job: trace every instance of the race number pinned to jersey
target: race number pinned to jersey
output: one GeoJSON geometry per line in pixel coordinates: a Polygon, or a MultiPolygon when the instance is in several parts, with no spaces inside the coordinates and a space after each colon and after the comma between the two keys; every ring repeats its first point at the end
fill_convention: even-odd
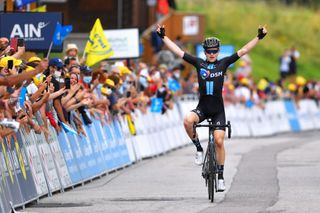
{"type": "Polygon", "coordinates": [[[202,79],[206,79],[209,75],[209,71],[205,70],[207,69],[201,68],[200,71],[200,75],[202,79]]]}

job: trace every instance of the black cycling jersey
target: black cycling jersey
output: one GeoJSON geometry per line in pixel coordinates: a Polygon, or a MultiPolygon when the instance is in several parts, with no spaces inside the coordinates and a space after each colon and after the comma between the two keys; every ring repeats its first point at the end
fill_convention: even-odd
{"type": "Polygon", "coordinates": [[[232,55],[216,61],[212,63],[204,60],[200,58],[195,57],[187,53],[184,53],[183,59],[192,65],[197,69],[199,87],[200,99],[197,108],[191,111],[195,112],[199,116],[200,122],[209,117],[213,118],[214,123],[218,124],[225,124],[225,117],[223,100],[222,95],[223,84],[224,80],[224,76],[229,65],[230,65],[239,59],[237,52],[232,55]]]}

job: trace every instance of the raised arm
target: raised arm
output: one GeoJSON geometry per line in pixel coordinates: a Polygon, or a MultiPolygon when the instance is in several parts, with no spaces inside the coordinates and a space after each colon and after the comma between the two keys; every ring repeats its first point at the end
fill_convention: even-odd
{"type": "Polygon", "coordinates": [[[238,56],[240,57],[250,52],[259,42],[259,41],[263,39],[267,33],[267,29],[265,24],[262,28],[261,25],[258,29],[258,35],[250,41],[244,46],[241,49],[237,51],[238,56]]]}
{"type": "Polygon", "coordinates": [[[159,24],[158,27],[156,31],[160,38],[162,38],[162,39],[165,44],[169,49],[170,50],[174,53],[181,58],[184,56],[184,51],[179,47],[165,35],[165,29],[163,25],[162,28],[159,24]]]}

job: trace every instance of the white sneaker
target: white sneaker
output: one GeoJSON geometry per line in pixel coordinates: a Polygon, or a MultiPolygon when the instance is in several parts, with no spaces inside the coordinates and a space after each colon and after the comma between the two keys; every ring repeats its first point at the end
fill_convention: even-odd
{"type": "Polygon", "coordinates": [[[195,164],[198,165],[202,165],[203,163],[203,152],[197,151],[197,152],[195,156],[195,164]]]}
{"type": "Polygon", "coordinates": [[[217,186],[217,188],[218,192],[222,192],[225,191],[226,187],[225,188],[225,183],[224,179],[218,179],[217,186]]]}

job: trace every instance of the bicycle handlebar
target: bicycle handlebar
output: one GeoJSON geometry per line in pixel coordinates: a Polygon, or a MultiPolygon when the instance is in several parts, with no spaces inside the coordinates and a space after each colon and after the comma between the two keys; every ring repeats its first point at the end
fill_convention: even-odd
{"type": "Polygon", "coordinates": [[[228,138],[231,138],[231,125],[230,121],[227,121],[227,124],[223,125],[206,124],[195,124],[194,127],[194,132],[196,128],[199,127],[210,127],[215,128],[220,127],[224,128],[224,127],[228,128],[228,138]]]}

